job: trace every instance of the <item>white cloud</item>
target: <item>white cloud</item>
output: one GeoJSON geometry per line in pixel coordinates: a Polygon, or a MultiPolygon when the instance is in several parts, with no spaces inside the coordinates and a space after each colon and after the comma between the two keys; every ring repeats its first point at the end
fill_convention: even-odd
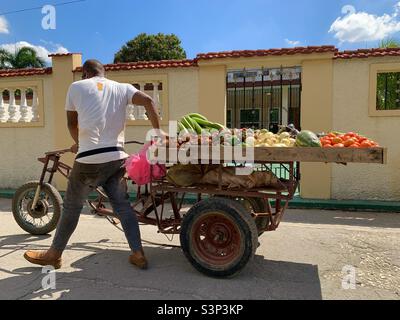
{"type": "Polygon", "coordinates": [[[6,17],[0,16],[0,34],[2,33],[7,34],[9,33],[9,29],[7,20],[4,18],[6,17]]]}
{"type": "Polygon", "coordinates": [[[300,41],[285,39],[285,42],[289,45],[293,47],[299,46],[301,43],[300,41]]]}
{"type": "Polygon", "coordinates": [[[10,44],[4,44],[0,45],[0,49],[1,47],[9,52],[13,53],[17,50],[23,47],[29,47],[35,49],[39,57],[40,57],[48,64],[52,63],[51,62],[51,58],[47,57],[51,53],[66,53],[70,52],[66,48],[59,44],[55,44],[50,42],[41,41],[51,46],[48,50],[46,47],[38,45],[34,45],[29,43],[25,41],[21,41],[16,43],[10,44]]]}
{"type": "Polygon", "coordinates": [[[384,39],[400,31],[400,22],[398,19],[400,12],[400,1],[394,6],[394,10],[392,14],[384,14],[380,16],[375,15],[364,12],[357,12],[353,6],[347,5],[342,8],[343,17],[337,18],[331,26],[329,33],[334,33],[334,37],[338,39],[341,43],[348,42],[353,43],[369,41],[376,41],[384,39]]]}

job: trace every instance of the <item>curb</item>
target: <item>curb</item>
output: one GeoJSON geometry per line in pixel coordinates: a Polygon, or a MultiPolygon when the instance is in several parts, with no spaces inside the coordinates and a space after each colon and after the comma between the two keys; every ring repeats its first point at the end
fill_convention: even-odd
{"type": "MultiPolygon", "coordinates": [[[[400,213],[400,202],[391,201],[359,200],[327,200],[307,199],[303,199],[299,197],[295,197],[289,204],[289,209],[309,209],[332,210],[354,211],[375,212],[391,212],[400,213]]],[[[12,199],[16,190],[0,190],[0,198],[7,199],[12,199]]],[[[197,197],[193,195],[188,195],[185,200],[185,204],[193,204],[197,201],[197,197]]],[[[136,199],[135,194],[130,193],[131,202],[136,199]]],[[[93,194],[89,199],[94,199],[97,197],[93,194]]],[[[272,201],[271,205],[274,205],[274,201],[272,201]]]]}

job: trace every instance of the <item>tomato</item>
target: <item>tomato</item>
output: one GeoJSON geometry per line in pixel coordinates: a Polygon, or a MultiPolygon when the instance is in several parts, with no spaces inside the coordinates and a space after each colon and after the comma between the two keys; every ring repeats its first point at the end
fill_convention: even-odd
{"type": "Polygon", "coordinates": [[[348,148],[359,148],[362,146],[358,143],[355,143],[353,144],[348,148]]]}
{"type": "Polygon", "coordinates": [[[344,148],[344,144],[340,143],[333,145],[334,148],[344,148]]]}
{"type": "Polygon", "coordinates": [[[330,144],[326,144],[322,146],[325,148],[332,148],[334,147],[330,144]]]}
{"type": "Polygon", "coordinates": [[[348,132],[350,133],[346,133],[345,136],[352,138],[356,137],[357,135],[357,134],[353,132],[348,132]]]}
{"type": "Polygon", "coordinates": [[[349,147],[358,141],[354,138],[350,138],[344,142],[344,146],[347,147],[349,147]]]}
{"type": "Polygon", "coordinates": [[[368,140],[364,141],[361,143],[361,148],[371,148],[372,146],[371,142],[368,140]]]}
{"type": "Polygon", "coordinates": [[[365,138],[366,137],[360,137],[359,136],[358,141],[360,144],[365,141],[369,139],[365,138]]]}
{"type": "Polygon", "coordinates": [[[329,133],[328,136],[328,137],[332,138],[335,138],[337,135],[333,133],[329,133]]]}
{"type": "Polygon", "coordinates": [[[343,143],[343,139],[339,137],[336,137],[332,139],[332,143],[333,145],[343,143]]]}

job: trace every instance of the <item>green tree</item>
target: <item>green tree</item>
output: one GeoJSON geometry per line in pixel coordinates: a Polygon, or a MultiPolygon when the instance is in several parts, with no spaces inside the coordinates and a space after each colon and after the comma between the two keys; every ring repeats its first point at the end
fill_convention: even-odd
{"type": "Polygon", "coordinates": [[[115,55],[114,63],[121,63],[130,62],[149,61],[172,60],[186,59],[186,53],[181,45],[181,40],[176,35],[172,34],[168,35],[160,33],[156,35],[149,35],[145,33],[142,33],[132,40],[128,41],[115,55]]]}
{"type": "Polygon", "coordinates": [[[41,68],[47,66],[44,60],[38,56],[37,52],[33,48],[27,47],[23,47],[19,49],[13,54],[3,49],[0,49],[0,68],[5,69],[13,69],[34,68],[41,68]]]}
{"type": "Polygon", "coordinates": [[[379,48],[399,48],[400,46],[400,41],[396,39],[392,38],[388,38],[383,40],[379,43],[379,48]]]}

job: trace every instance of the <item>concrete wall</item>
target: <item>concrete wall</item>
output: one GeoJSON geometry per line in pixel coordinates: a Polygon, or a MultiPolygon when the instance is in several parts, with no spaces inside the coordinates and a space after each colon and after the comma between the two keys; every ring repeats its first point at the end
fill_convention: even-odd
{"type": "Polygon", "coordinates": [[[42,157],[44,153],[54,148],[54,119],[53,98],[52,94],[53,90],[53,83],[50,76],[44,76],[40,77],[32,77],[14,78],[6,80],[0,78],[0,86],[6,87],[6,83],[20,83],[22,87],[26,83],[33,80],[38,81],[41,85],[38,89],[42,91],[43,95],[39,100],[40,105],[39,108],[43,108],[44,118],[44,123],[40,126],[30,126],[0,127],[0,188],[15,188],[28,181],[39,179],[42,166],[37,160],[38,157],[42,157]]]}
{"type": "Polygon", "coordinates": [[[371,58],[367,59],[335,60],[334,67],[333,126],[337,131],[355,131],[365,135],[378,142],[383,146],[388,148],[388,161],[387,165],[350,164],[346,167],[338,165],[333,165],[332,176],[332,198],[339,199],[361,199],[400,200],[400,146],[397,131],[400,127],[400,116],[375,117],[369,115],[370,73],[370,65],[375,64],[399,62],[399,58],[371,58]]]}

